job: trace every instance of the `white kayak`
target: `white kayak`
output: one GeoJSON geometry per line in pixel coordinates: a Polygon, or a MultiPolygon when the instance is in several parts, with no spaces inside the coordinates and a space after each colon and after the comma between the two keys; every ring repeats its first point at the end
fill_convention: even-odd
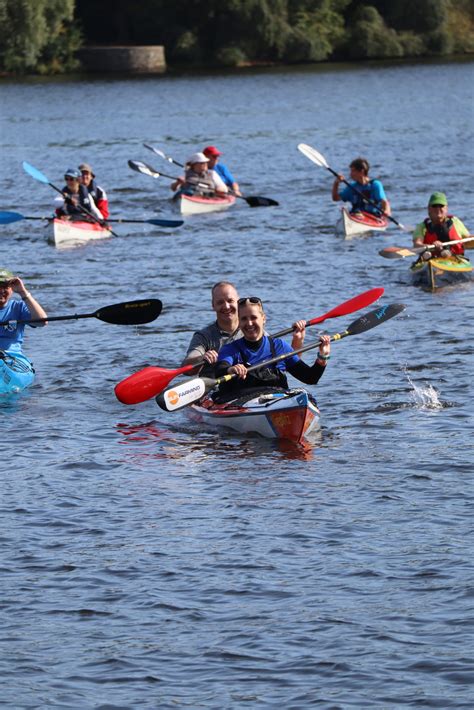
{"type": "Polygon", "coordinates": [[[362,211],[358,212],[352,213],[343,207],[341,216],[336,225],[336,231],[338,235],[342,236],[346,239],[350,239],[354,236],[365,234],[375,231],[385,231],[388,226],[388,221],[385,217],[362,211]]]}
{"type": "Polygon", "coordinates": [[[306,390],[298,388],[279,391],[272,388],[255,393],[243,394],[238,398],[222,404],[215,403],[212,399],[207,397],[187,408],[188,415],[195,421],[215,427],[229,428],[243,434],[253,432],[257,433],[264,437],[288,440],[298,443],[312,430],[319,427],[320,413],[315,400],[306,390]]]}
{"type": "Polygon", "coordinates": [[[207,213],[225,211],[234,204],[236,199],[234,195],[216,196],[209,197],[194,195],[188,195],[184,193],[179,193],[174,198],[179,204],[181,214],[187,216],[197,214],[203,214],[207,213]]]}
{"type": "Polygon", "coordinates": [[[51,241],[59,248],[64,248],[82,245],[91,241],[107,238],[111,236],[111,231],[106,227],[104,227],[97,223],[59,219],[54,219],[52,222],[52,237],[51,241]]]}

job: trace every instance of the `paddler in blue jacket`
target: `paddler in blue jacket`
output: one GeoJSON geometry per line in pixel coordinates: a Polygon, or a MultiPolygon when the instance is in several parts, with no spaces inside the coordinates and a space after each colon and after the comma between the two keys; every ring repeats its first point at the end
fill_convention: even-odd
{"type": "Polygon", "coordinates": [[[225,164],[219,162],[219,157],[223,154],[215,146],[211,145],[204,148],[202,152],[209,160],[208,166],[210,170],[213,170],[218,173],[228,188],[229,188],[237,195],[241,195],[240,189],[238,183],[229,169],[225,164]]]}
{"type": "MultiPolygon", "coordinates": [[[[27,289],[19,276],[15,276],[11,271],[1,268],[0,273],[0,323],[8,321],[5,325],[0,325],[0,351],[8,352],[21,355],[25,324],[17,321],[27,321],[38,318],[46,318],[47,314],[38,302],[27,289]],[[13,294],[17,294],[19,298],[12,298],[13,294]]],[[[37,323],[30,327],[41,327],[47,323],[37,323]]]]}
{"type": "Polygon", "coordinates": [[[340,191],[340,185],[345,179],[343,175],[339,174],[335,180],[332,187],[332,201],[339,201],[350,202],[352,205],[350,212],[354,213],[363,211],[378,215],[382,213],[386,215],[391,215],[391,211],[390,204],[387,199],[384,188],[380,180],[369,178],[369,172],[370,166],[366,159],[359,157],[352,161],[350,165],[350,175],[351,179],[350,186],[346,186],[340,191]],[[376,204],[375,206],[366,201],[359,193],[376,204]]]}
{"type": "Polygon", "coordinates": [[[286,359],[261,369],[248,373],[247,368],[303,346],[305,331],[305,321],[295,322],[292,346],[280,338],[272,338],[265,334],[264,328],[266,319],[261,300],[257,296],[238,299],[239,328],[244,336],[226,345],[219,351],[215,373],[216,377],[228,374],[235,374],[239,377],[220,386],[217,399],[221,401],[237,396],[245,389],[266,387],[289,388],[285,372],[286,371],[305,384],[316,384],[324,372],[330,356],[330,336],[322,335],[317,357],[313,365],[309,366],[297,355],[293,355],[286,359]]]}

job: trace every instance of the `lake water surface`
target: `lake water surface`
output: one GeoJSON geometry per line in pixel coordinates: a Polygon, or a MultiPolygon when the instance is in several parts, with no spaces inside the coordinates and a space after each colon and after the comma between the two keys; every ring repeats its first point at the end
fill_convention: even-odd
{"type": "MultiPolygon", "coordinates": [[[[330,201],[332,176],[296,151],[302,141],[320,150],[334,169],[347,173],[350,160],[363,154],[385,185],[396,218],[409,227],[424,219],[431,191],[446,191],[452,211],[474,230],[472,190],[473,63],[448,63],[361,65],[177,77],[3,81],[0,85],[1,209],[49,216],[55,192],[22,172],[21,161],[27,160],[61,188],[65,169],[89,161],[109,194],[113,216],[127,218],[173,217],[168,179],[155,180],[129,171],[127,159],[143,160],[173,176],[180,171],[141,146],[150,142],[179,161],[208,144],[218,145],[247,195],[266,195],[281,202],[278,208],[250,209],[243,200],[226,214],[191,218],[177,231],[118,224],[118,237],[65,252],[48,245],[43,222],[24,221],[1,227],[3,253],[1,265],[19,273],[50,315],[93,312],[99,307],[135,298],[158,297],[165,305],[159,320],[141,327],[112,326],[95,319],[60,322],[28,334],[25,350],[37,367],[36,385],[14,401],[0,403],[3,448],[0,561],[2,706],[10,708],[227,708],[473,708],[473,689],[472,438],[474,283],[426,294],[410,285],[409,260],[385,260],[377,254],[382,246],[411,244],[411,236],[391,227],[385,234],[343,242],[333,234],[340,207],[330,201]],[[370,287],[386,288],[380,303],[403,302],[405,314],[369,332],[334,344],[328,370],[316,389],[324,428],[301,447],[203,430],[183,413],[165,414],[152,401],[126,408],[114,398],[113,385],[146,364],[177,368],[193,330],[211,321],[210,286],[221,278],[235,281],[242,295],[259,295],[265,303],[271,332],[288,326],[297,318],[311,319],[370,287]]],[[[329,333],[343,331],[356,315],[326,322],[329,333]]]]}

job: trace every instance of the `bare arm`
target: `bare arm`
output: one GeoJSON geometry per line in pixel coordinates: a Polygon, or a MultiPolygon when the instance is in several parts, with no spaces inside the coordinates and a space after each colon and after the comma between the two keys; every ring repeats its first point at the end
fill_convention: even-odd
{"type": "MultiPolygon", "coordinates": [[[[21,278],[16,277],[10,281],[10,285],[13,291],[19,295],[26,304],[31,315],[32,320],[39,318],[47,318],[47,315],[45,311],[39,303],[26,288],[21,278]]],[[[38,323],[37,326],[42,327],[47,323],[38,323]]]]}

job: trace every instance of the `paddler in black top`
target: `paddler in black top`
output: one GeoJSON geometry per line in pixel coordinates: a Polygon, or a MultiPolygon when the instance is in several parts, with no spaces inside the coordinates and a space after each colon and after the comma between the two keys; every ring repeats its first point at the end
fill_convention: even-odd
{"type": "Polygon", "coordinates": [[[64,177],[66,184],[62,190],[62,197],[58,195],[55,201],[56,209],[55,211],[58,218],[76,221],[95,221],[87,216],[87,212],[103,222],[103,216],[96,206],[93,198],[89,193],[87,189],[81,182],[81,173],[75,169],[68,169],[65,173],[64,177]]]}
{"type": "Polygon", "coordinates": [[[220,281],[212,286],[211,297],[211,304],[217,319],[202,329],[195,332],[189,344],[183,365],[192,364],[204,360],[207,364],[188,374],[195,375],[198,371],[201,376],[214,377],[213,368],[217,360],[218,352],[223,345],[243,336],[238,326],[237,302],[239,297],[236,287],[229,281],[220,281]]]}

